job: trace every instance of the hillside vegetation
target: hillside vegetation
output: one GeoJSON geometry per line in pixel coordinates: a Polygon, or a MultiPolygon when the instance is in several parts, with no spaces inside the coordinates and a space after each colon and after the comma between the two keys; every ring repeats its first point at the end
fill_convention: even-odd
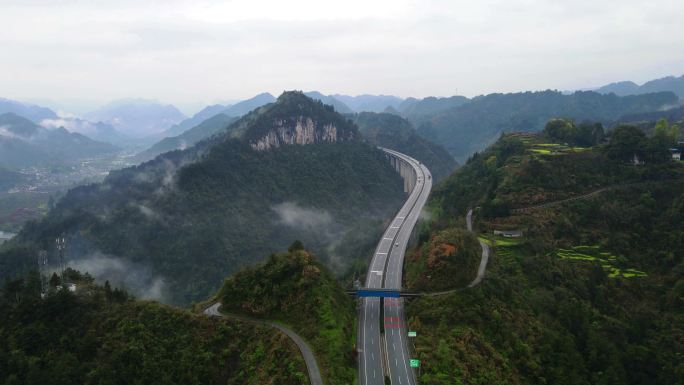
{"type": "Polygon", "coordinates": [[[316,356],[324,376],[329,384],[351,384],[355,379],[355,363],[354,348],[356,335],[354,331],[355,309],[354,303],[334,277],[312,254],[304,249],[300,242],[295,242],[286,253],[272,254],[267,261],[252,268],[245,269],[226,279],[218,295],[222,304],[221,311],[281,322],[290,327],[309,342],[316,356]]]}
{"type": "MultiPolygon", "coordinates": [[[[476,232],[494,248],[484,281],[478,286],[440,297],[427,297],[411,302],[406,310],[411,328],[419,333],[414,345],[422,364],[420,381],[424,384],[681,384],[683,340],[684,256],[684,193],[684,165],[670,160],[667,149],[674,138],[661,128],[649,138],[632,126],[622,126],[612,131],[609,145],[600,145],[601,126],[587,125],[581,127],[567,121],[551,121],[542,135],[516,134],[502,136],[491,148],[472,157],[467,164],[437,187],[429,204],[435,220],[421,236],[424,242],[407,262],[407,271],[419,271],[423,277],[406,276],[409,289],[430,282],[434,288],[464,288],[453,277],[423,268],[443,245],[440,234],[464,227],[463,217],[468,207],[477,208],[474,215],[476,232]],[[493,230],[522,230],[523,238],[503,238],[493,235],[493,230]],[[597,194],[547,207],[524,209],[533,206],[580,196],[598,190],[597,194]],[[635,166],[630,161],[636,152],[646,164],[635,166]]],[[[462,240],[451,245],[473,244],[462,240]]]]}
{"type": "Polygon", "coordinates": [[[64,290],[51,292],[45,299],[40,299],[40,284],[36,274],[6,283],[0,294],[0,384],[186,384],[309,384],[304,363],[296,346],[284,335],[264,326],[201,316],[155,303],[132,300],[123,292],[93,285],[91,277],[72,271],[69,276],[77,281],[78,292],[74,293],[64,290]]]}

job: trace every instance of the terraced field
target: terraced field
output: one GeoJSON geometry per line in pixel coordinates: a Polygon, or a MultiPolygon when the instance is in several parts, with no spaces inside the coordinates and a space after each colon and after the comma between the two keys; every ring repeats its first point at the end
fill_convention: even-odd
{"type": "Polygon", "coordinates": [[[624,263],[620,261],[618,257],[608,252],[602,252],[599,245],[588,246],[585,245],[581,246],[575,246],[570,249],[557,249],[556,256],[563,259],[579,261],[598,261],[605,270],[609,272],[608,277],[615,278],[621,277],[625,278],[644,277],[648,275],[645,272],[630,268],[623,267],[624,263]]]}

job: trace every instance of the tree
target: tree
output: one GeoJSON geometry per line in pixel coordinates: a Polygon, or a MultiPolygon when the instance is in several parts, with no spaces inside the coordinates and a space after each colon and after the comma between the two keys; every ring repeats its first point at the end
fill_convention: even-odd
{"type": "Polygon", "coordinates": [[[288,249],[289,252],[291,253],[295,251],[297,251],[304,250],[304,246],[302,242],[298,240],[295,240],[288,249]]]}
{"type": "Polygon", "coordinates": [[[631,125],[620,125],[611,132],[610,138],[610,142],[606,150],[608,157],[616,160],[627,161],[631,160],[635,156],[642,158],[644,157],[647,144],[647,139],[644,133],[636,127],[631,125]]]}
{"type": "Polygon", "coordinates": [[[59,276],[55,273],[54,272],[49,281],[49,283],[50,287],[54,288],[58,287],[61,283],[61,280],[59,276]]]}

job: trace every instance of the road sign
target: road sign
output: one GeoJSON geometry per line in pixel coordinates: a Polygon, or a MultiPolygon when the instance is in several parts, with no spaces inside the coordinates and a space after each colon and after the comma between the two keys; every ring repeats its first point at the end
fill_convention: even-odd
{"type": "Polygon", "coordinates": [[[420,360],[414,359],[410,359],[410,367],[415,368],[420,367],[420,360]]]}
{"type": "Polygon", "coordinates": [[[417,332],[415,331],[409,331],[408,333],[408,337],[415,337],[417,336],[417,332]]]}

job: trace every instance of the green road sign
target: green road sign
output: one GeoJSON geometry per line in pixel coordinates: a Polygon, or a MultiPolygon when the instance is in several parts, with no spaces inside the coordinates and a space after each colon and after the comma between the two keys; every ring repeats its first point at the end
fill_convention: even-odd
{"type": "Polygon", "coordinates": [[[409,331],[408,333],[408,337],[415,337],[417,336],[417,332],[415,331],[409,331]]]}
{"type": "Polygon", "coordinates": [[[419,367],[420,365],[420,361],[416,359],[410,359],[410,367],[415,368],[419,367]]]}

